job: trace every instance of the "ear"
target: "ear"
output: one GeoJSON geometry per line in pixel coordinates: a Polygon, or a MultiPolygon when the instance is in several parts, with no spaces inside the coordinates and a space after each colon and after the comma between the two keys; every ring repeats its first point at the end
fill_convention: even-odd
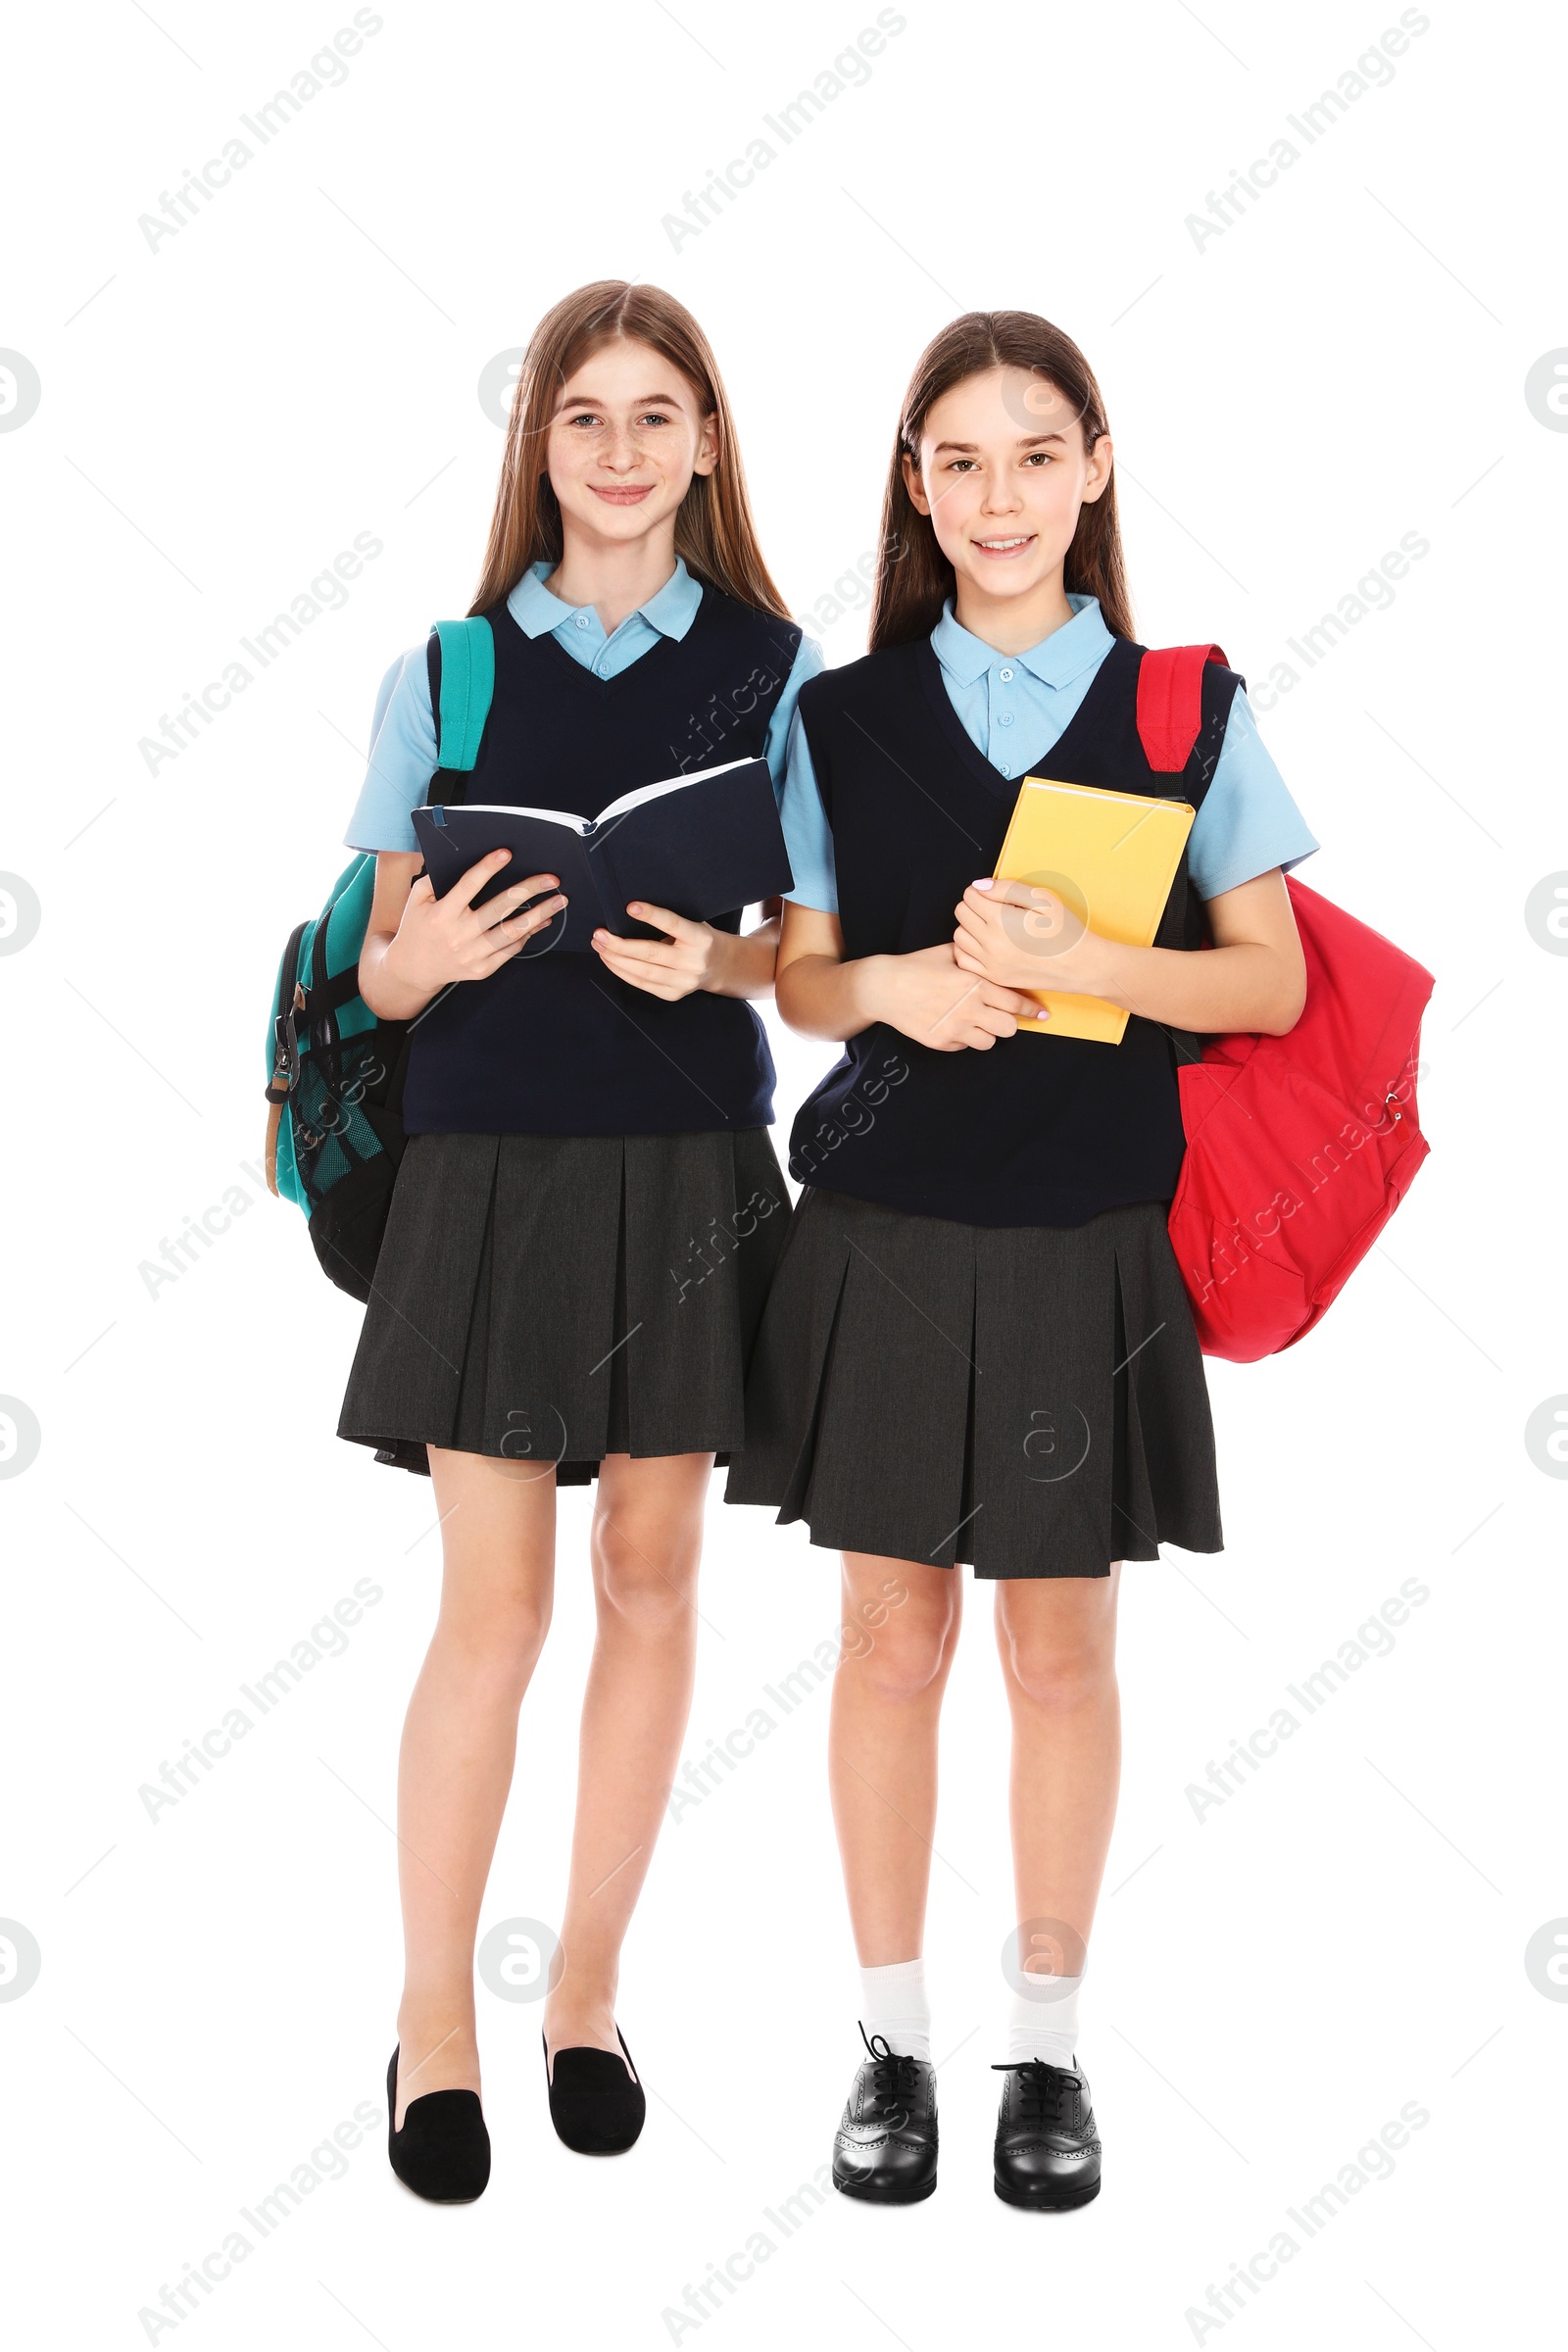
{"type": "Polygon", "coordinates": [[[1102,496],[1111,477],[1113,455],[1113,445],[1109,434],[1101,434],[1088,456],[1083,503],[1094,503],[1102,496]]]}
{"type": "Polygon", "coordinates": [[[911,503],[920,514],[929,517],[931,513],[931,505],[924,489],[919,469],[906,450],[901,456],[905,484],[911,503]]]}
{"type": "Polygon", "coordinates": [[[716,413],[710,412],[703,418],[700,430],[699,445],[693,468],[695,474],[710,475],[715,471],[719,454],[719,433],[716,413]]]}

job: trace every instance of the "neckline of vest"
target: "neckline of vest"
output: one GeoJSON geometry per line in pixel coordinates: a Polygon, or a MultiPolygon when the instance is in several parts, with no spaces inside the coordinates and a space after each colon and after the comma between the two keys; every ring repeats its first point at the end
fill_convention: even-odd
{"type": "MultiPolygon", "coordinates": [[[[709,590],[701,584],[700,604],[683,637],[675,639],[660,631],[656,643],[612,676],[602,676],[565,651],[553,629],[542,634],[549,650],[543,658],[555,658],[590,689],[608,694],[641,672],[645,683],[648,663],[669,654],[669,649],[688,645],[710,608],[709,590]]],[[[504,602],[500,612],[530,653],[540,645],[540,638],[528,636],[504,602]]]]}
{"type": "MultiPolygon", "coordinates": [[[[916,650],[921,681],[943,732],[971,774],[996,798],[1016,798],[1024,776],[1037,771],[1039,762],[1032,760],[1021,764],[1018,775],[1005,778],[973,743],[953,706],[936,653],[928,637],[918,641],[916,650]]],[[[1055,759],[1065,748],[1070,759],[1074,731],[1091,726],[1099,717],[1098,704],[1111,692],[1107,674],[1141,650],[1119,637],[1108,648],[1083,700],[1060,736],[1039,759],[1055,759]]]]}

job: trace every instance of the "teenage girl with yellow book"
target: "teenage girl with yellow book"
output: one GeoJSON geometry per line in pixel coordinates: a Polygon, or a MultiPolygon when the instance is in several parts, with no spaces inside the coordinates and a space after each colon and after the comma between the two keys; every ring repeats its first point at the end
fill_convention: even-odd
{"type": "Polygon", "coordinates": [[[1164,1226],[1184,1149],[1171,1032],[1289,1031],[1303,1004],[1303,965],[1282,871],[1316,846],[1263,748],[1235,672],[1207,665],[1197,744],[1182,775],[1154,774],[1136,729],[1139,667],[1117,522],[1111,442],[1096,378],[1072,341],[1041,318],[1010,312],[964,316],[937,336],[916,365],[894,443],[868,657],[807,684],[792,730],[785,802],[797,828],[825,827],[831,853],[786,904],[776,981],[780,1012],[800,1032],[847,1046],[795,1121],[790,1167],[804,1185],[752,1366],[745,1449],[727,1499],[769,1503],[843,1555],[844,1616],[878,1630],[846,1650],[836,1678],[831,1741],[832,1797],[861,1975],[866,2048],[837,2138],[833,2177],[848,2194],[902,2203],[936,2185],[936,2106],[921,1951],[936,1802],[938,1715],[959,1627],[962,1562],[996,1588],[995,1623],[1011,1718],[1015,1994],[995,2149],[997,2192],[1027,2207],[1078,2205],[1099,2192],[1101,2146],[1076,2052],[1078,1986],[1114,1814],[1120,1753],[1113,1637],[1120,1561],[1222,1547],[1212,1433],[1200,1352],[1164,1226]],[[1197,811],[1153,946],[1101,938],[1052,892],[991,880],[1023,776],[1031,773],[1119,794],[1182,798],[1197,811]],[[1127,1010],[1121,1043],[1017,1032],[1048,984],[1127,1010]]]}

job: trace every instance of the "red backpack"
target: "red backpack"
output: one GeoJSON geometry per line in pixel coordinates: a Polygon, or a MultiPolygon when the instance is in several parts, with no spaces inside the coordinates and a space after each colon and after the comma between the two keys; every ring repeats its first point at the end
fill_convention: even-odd
{"type": "MultiPolygon", "coordinates": [[[[1435,983],[1431,974],[1384,938],[1303,885],[1286,877],[1306,964],[1306,1005],[1296,1027],[1283,1037],[1239,1034],[1208,1039],[1200,1059],[1182,1063],[1178,1079],[1187,1149],[1168,1228],[1203,1352],[1237,1361],[1253,1361],[1295,1344],[1320,1319],[1402,1199],[1429,1149],[1418,1122],[1415,1086],[1420,1021],[1435,983]]],[[[1215,645],[1146,652],[1140,670],[1137,711],[1140,737],[1152,767],[1168,773],[1183,768],[1199,733],[1203,666],[1226,659],[1215,645]]]]}

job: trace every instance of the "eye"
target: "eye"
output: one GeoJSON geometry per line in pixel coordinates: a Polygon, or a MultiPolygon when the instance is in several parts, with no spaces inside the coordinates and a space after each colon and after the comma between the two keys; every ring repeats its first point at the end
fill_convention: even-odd
{"type": "Polygon", "coordinates": [[[659,412],[647,412],[636,420],[639,424],[666,424],[671,420],[666,413],[659,412]]]}
{"type": "Polygon", "coordinates": [[[603,419],[592,412],[581,412],[566,419],[568,427],[594,427],[602,423],[603,419]]]}
{"type": "Polygon", "coordinates": [[[1054,462],[1052,453],[1044,451],[1034,451],[1027,454],[1024,463],[1028,466],[1035,466],[1042,469],[1054,462]]]}
{"type": "Polygon", "coordinates": [[[949,462],[948,469],[956,472],[962,472],[973,468],[975,461],[968,458],[956,458],[949,462]]]}

